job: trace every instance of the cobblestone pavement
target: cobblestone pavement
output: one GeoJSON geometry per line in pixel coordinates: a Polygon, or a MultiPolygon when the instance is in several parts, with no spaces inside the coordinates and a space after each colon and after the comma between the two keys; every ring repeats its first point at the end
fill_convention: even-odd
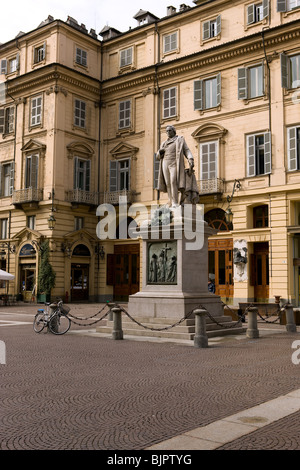
{"type": "MultiPolygon", "coordinates": [[[[0,308],[0,340],[6,343],[6,365],[0,365],[0,396],[1,400],[0,417],[0,450],[141,450],[195,428],[207,425],[223,418],[293,391],[300,388],[300,366],[292,363],[292,343],[299,338],[299,333],[287,333],[284,326],[271,325],[267,335],[254,339],[228,337],[224,340],[211,343],[208,349],[198,349],[186,343],[129,339],[125,337],[123,341],[113,341],[110,337],[81,334],[77,330],[88,330],[88,326],[83,327],[73,324],[67,335],[59,336],[48,333],[35,334],[31,323],[37,306],[18,305],[0,308]]],[[[218,449],[286,450],[300,448],[300,411],[225,445],[218,449]]],[[[88,317],[99,310],[99,305],[71,306],[73,314],[88,317]]]]}

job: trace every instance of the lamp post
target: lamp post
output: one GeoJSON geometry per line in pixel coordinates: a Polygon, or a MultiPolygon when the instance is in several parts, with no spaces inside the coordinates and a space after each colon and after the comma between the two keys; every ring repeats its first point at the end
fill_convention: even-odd
{"type": "Polygon", "coordinates": [[[54,196],[54,190],[53,188],[51,193],[49,193],[49,200],[51,197],[51,213],[48,219],[48,226],[51,231],[54,230],[55,224],[56,224],[56,220],[54,216],[53,212],[55,212],[55,209],[53,204],[54,196]]]}
{"type": "Polygon", "coordinates": [[[241,188],[241,184],[239,180],[235,179],[231,196],[228,195],[227,198],[228,206],[225,212],[225,218],[227,223],[230,224],[232,223],[233,219],[233,214],[231,210],[230,205],[232,201],[233,197],[235,191],[240,189],[241,188]]]}

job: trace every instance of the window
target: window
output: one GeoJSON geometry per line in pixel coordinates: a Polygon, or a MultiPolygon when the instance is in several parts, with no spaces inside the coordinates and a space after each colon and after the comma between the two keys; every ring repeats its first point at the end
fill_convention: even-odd
{"type": "Polygon", "coordinates": [[[4,163],[0,165],[0,193],[1,197],[4,197],[11,196],[13,191],[14,183],[14,162],[10,162],[8,163],[4,163]]]}
{"type": "Polygon", "coordinates": [[[91,165],[91,161],[89,160],[85,160],[81,159],[78,157],[74,157],[74,189],[77,189],[85,191],[90,191],[90,179],[91,165]]]}
{"type": "Polygon", "coordinates": [[[110,161],[110,176],[109,183],[110,183],[109,187],[111,192],[126,190],[130,190],[130,159],[121,160],[117,161],[114,160],[110,161]]]}
{"type": "Polygon", "coordinates": [[[177,98],[177,91],[176,87],[172,87],[174,88],[165,89],[163,92],[163,118],[166,119],[177,116],[177,108],[176,104],[177,98]]]}
{"type": "Polygon", "coordinates": [[[31,120],[30,118],[31,126],[33,126],[40,125],[42,121],[42,96],[38,96],[31,99],[31,120]]]}
{"type": "Polygon", "coordinates": [[[166,53],[168,53],[177,50],[177,36],[178,38],[177,32],[175,32],[164,36],[163,39],[163,52],[166,53]]]}
{"type": "Polygon", "coordinates": [[[20,58],[20,54],[18,53],[17,52],[16,56],[8,59],[2,59],[1,62],[1,74],[5,74],[15,73],[18,69],[19,71],[20,58]]]}
{"type": "Polygon", "coordinates": [[[258,97],[263,96],[264,92],[264,68],[263,64],[251,67],[243,68],[238,68],[238,99],[249,99],[258,97]]]}
{"type": "Polygon", "coordinates": [[[248,25],[252,24],[257,23],[268,17],[269,13],[269,0],[263,0],[262,2],[258,3],[254,3],[250,5],[247,6],[247,23],[248,25]]]}
{"type": "Polygon", "coordinates": [[[129,128],[131,125],[131,100],[127,100],[119,103],[119,129],[129,128]]]}
{"type": "Polygon", "coordinates": [[[29,215],[31,216],[27,216],[27,227],[31,229],[31,230],[35,230],[35,228],[36,216],[34,215],[29,215]]]}
{"type": "Polygon", "coordinates": [[[75,107],[74,112],[74,125],[81,128],[85,128],[86,126],[86,104],[83,100],[75,99],[74,106],[75,107]]]}
{"type": "Polygon", "coordinates": [[[300,7],[300,0],[277,0],[277,11],[280,12],[285,12],[290,11],[296,8],[300,7]]]}
{"type": "Polygon", "coordinates": [[[14,122],[15,110],[14,106],[9,107],[0,109],[0,134],[8,134],[13,132],[14,130],[14,122]]]}
{"type": "Polygon", "coordinates": [[[6,218],[2,218],[4,219],[0,219],[0,235],[2,240],[7,239],[8,227],[8,219],[6,218]]]}
{"type": "Polygon", "coordinates": [[[32,155],[26,157],[25,172],[25,188],[32,188],[37,189],[38,187],[38,164],[39,162],[38,155],[32,155]]]}
{"type": "Polygon", "coordinates": [[[203,22],[203,32],[202,37],[204,41],[218,36],[221,32],[221,17],[220,15],[215,18],[215,19],[203,22]]]}
{"type": "Polygon", "coordinates": [[[38,46],[34,48],[34,64],[39,63],[45,60],[46,56],[46,43],[45,43],[42,45],[38,46]]]}
{"type": "Polygon", "coordinates": [[[87,52],[85,50],[81,50],[83,49],[77,47],[76,50],[76,63],[85,67],[87,66],[87,52]]]}
{"type": "Polygon", "coordinates": [[[124,50],[120,51],[120,68],[132,65],[133,61],[133,48],[131,47],[124,50]]]}
{"type": "Polygon", "coordinates": [[[271,173],[271,135],[269,131],[265,133],[256,135],[251,135],[247,136],[247,176],[254,176],[271,173]]]}
{"type": "Polygon", "coordinates": [[[17,68],[17,59],[15,58],[9,60],[9,73],[11,73],[16,72],[17,68]]]}
{"type": "Polygon", "coordinates": [[[281,62],[281,81],[282,87],[288,89],[292,89],[300,87],[300,54],[292,56],[288,56],[283,53],[280,54],[281,62]]]}
{"type": "Polygon", "coordinates": [[[256,228],[263,228],[268,227],[268,205],[260,205],[262,206],[258,206],[253,209],[253,227],[256,228]]]}
{"type": "Polygon", "coordinates": [[[221,105],[221,76],[220,72],[217,76],[207,79],[194,81],[194,110],[203,110],[213,108],[221,105]]]}
{"type": "Polygon", "coordinates": [[[288,153],[288,170],[291,171],[300,170],[300,127],[292,127],[287,129],[288,153]]]}
{"type": "Polygon", "coordinates": [[[218,141],[212,141],[214,142],[200,143],[200,180],[209,180],[216,179],[218,175],[218,141]]]}
{"type": "Polygon", "coordinates": [[[82,229],[84,225],[84,218],[82,217],[74,217],[74,228],[76,231],[82,229]]]}

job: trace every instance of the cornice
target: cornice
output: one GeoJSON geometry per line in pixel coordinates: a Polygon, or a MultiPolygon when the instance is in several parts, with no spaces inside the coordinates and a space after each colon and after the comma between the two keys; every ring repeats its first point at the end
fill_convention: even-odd
{"type": "Polygon", "coordinates": [[[299,21],[284,25],[286,30],[282,32],[282,25],[278,27],[264,31],[264,44],[263,46],[262,33],[257,33],[207,49],[164,63],[154,64],[148,67],[134,71],[124,75],[111,78],[102,82],[102,96],[140,86],[152,84],[174,76],[178,77],[186,73],[202,70],[201,68],[220,64],[245,57],[249,60],[249,55],[259,53],[264,56],[264,45],[267,50],[269,48],[274,50],[274,46],[281,45],[294,40],[299,41],[300,37],[299,21]]]}

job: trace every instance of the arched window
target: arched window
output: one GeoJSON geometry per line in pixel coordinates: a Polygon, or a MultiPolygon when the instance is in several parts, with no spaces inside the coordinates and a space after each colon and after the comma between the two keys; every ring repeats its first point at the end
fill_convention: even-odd
{"type": "Polygon", "coordinates": [[[207,222],[209,226],[220,231],[228,231],[232,230],[232,223],[227,223],[226,220],[225,215],[225,211],[221,210],[223,209],[213,209],[207,212],[204,217],[205,221],[207,222]]]}

